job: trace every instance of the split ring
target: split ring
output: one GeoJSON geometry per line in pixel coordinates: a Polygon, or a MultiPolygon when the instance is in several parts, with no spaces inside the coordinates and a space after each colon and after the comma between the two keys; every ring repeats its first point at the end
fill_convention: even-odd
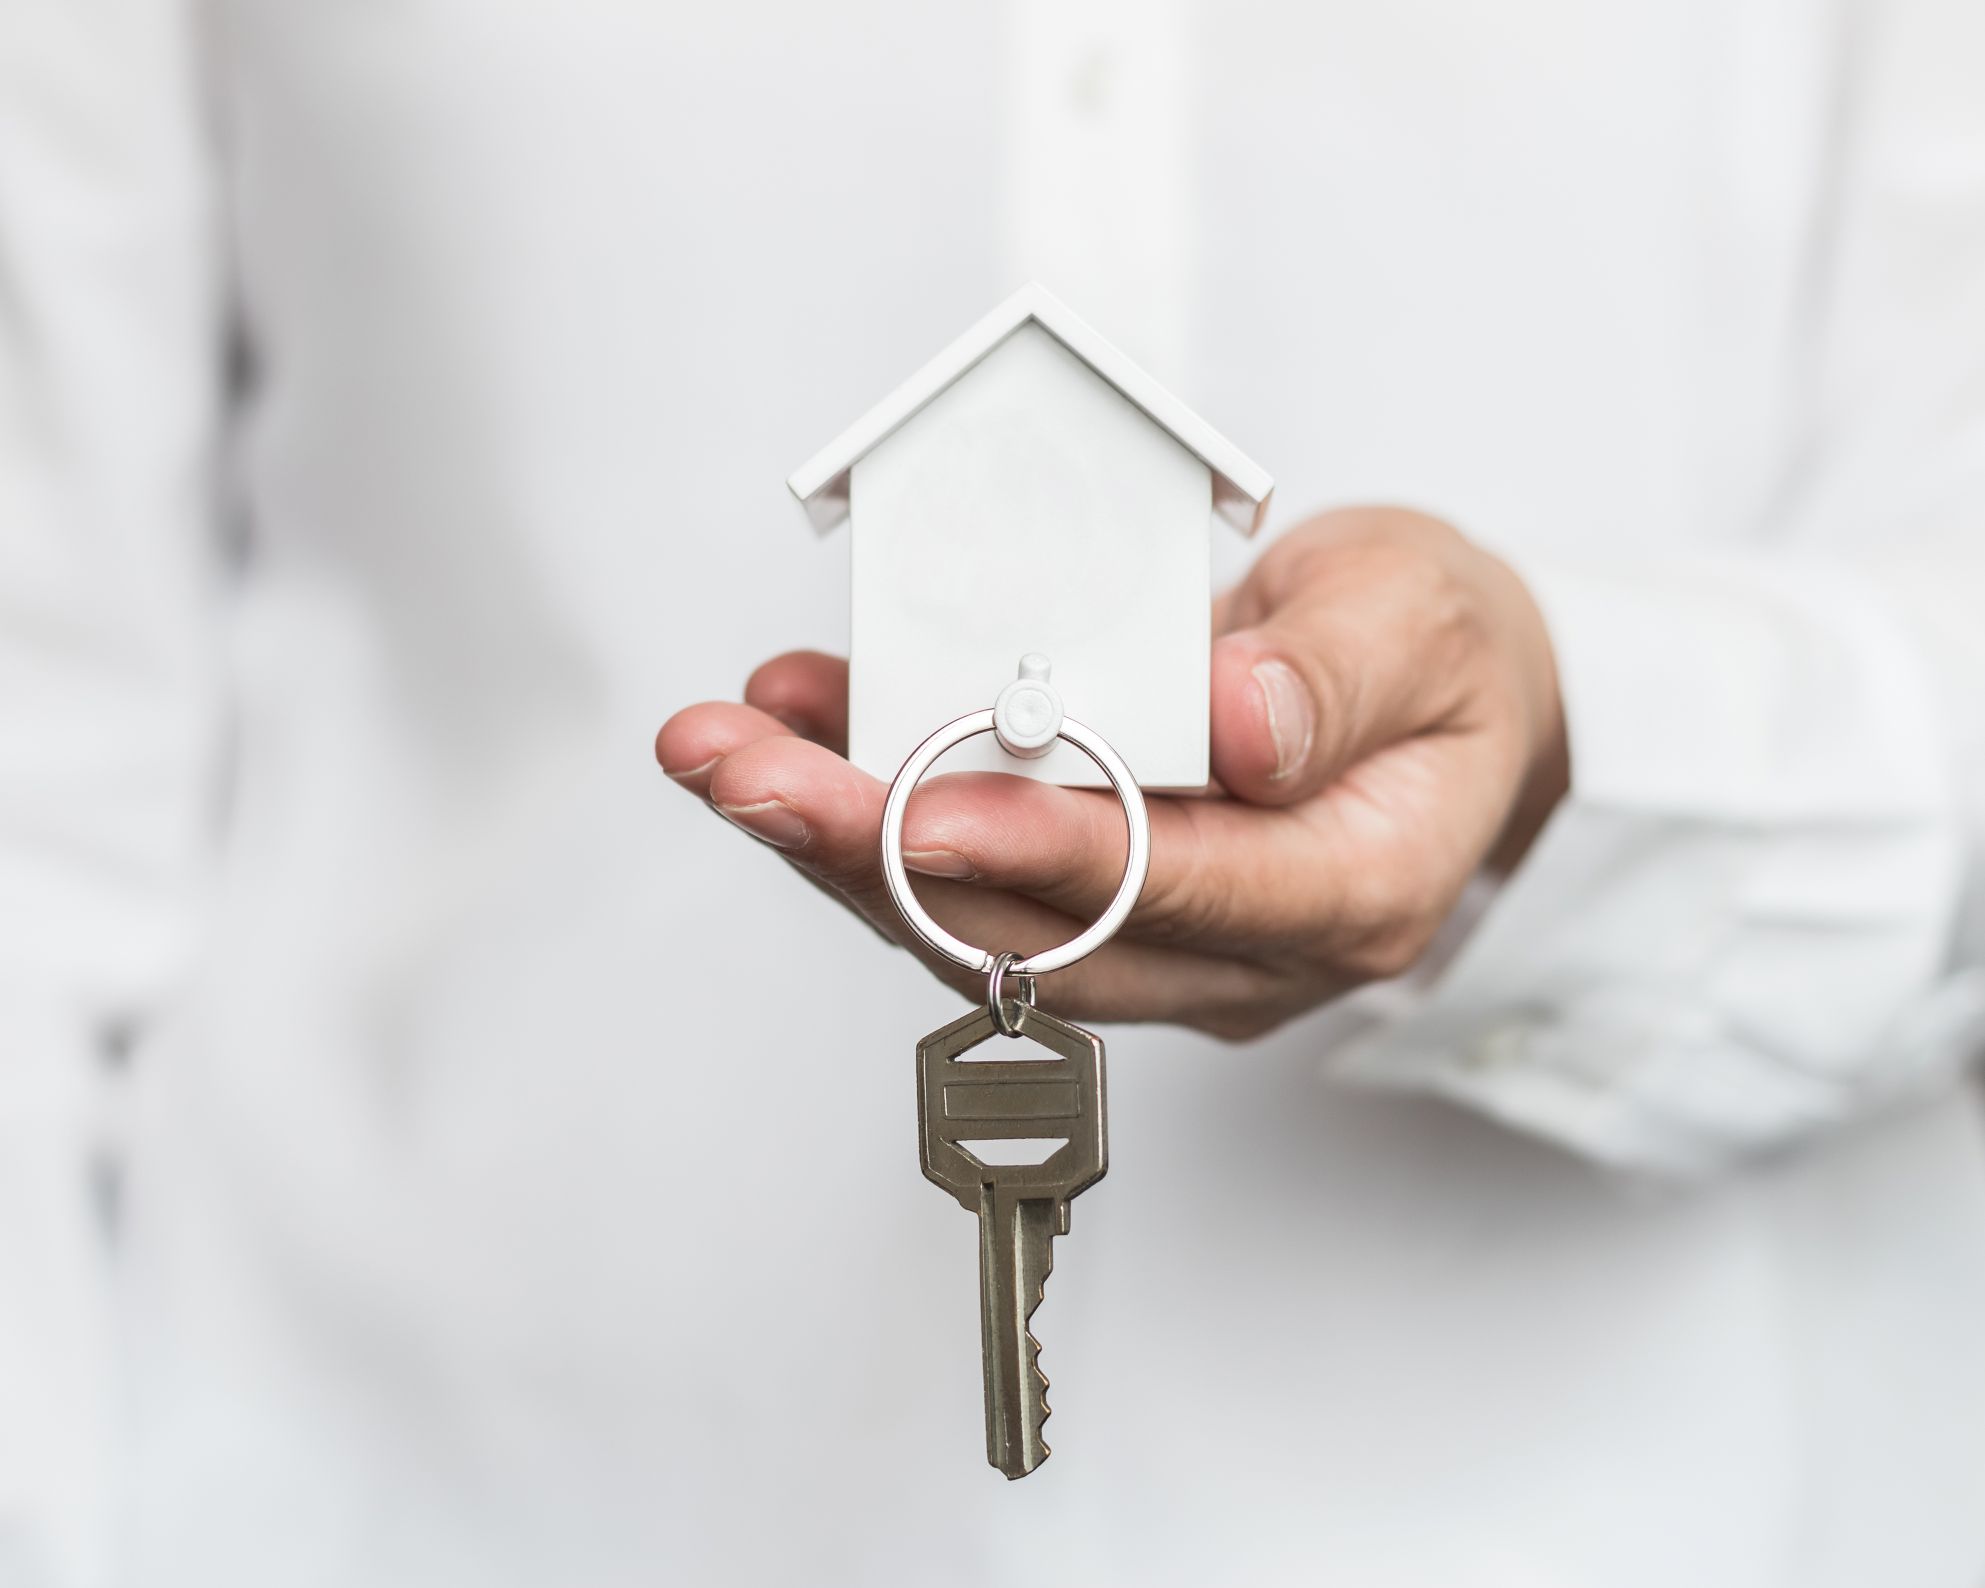
{"type": "MultiPolygon", "coordinates": [[[[1016,952],[1006,951],[997,956],[989,974],[987,998],[987,1007],[996,1028],[1006,1038],[1019,1038],[1022,1026],[1006,1014],[1007,1001],[1004,991],[1004,980],[1020,957],[1016,952]]],[[[1016,984],[1015,1005],[1031,1007],[1035,1004],[1034,978],[1030,975],[1015,976],[1016,984]]]]}
{"type": "MultiPolygon", "coordinates": [[[[955,937],[938,924],[912,893],[902,853],[902,834],[909,795],[941,754],[968,739],[994,731],[994,712],[990,707],[959,718],[932,733],[908,757],[892,782],[884,809],[881,838],[881,870],[892,901],[918,938],[929,948],[970,972],[990,974],[999,956],[955,937]]],[[[1127,919],[1144,885],[1150,862],[1149,818],[1143,795],[1127,765],[1104,738],[1077,721],[1064,717],[1058,736],[1088,757],[1107,778],[1124,807],[1129,839],[1125,870],[1117,892],[1096,922],[1069,941],[1005,966],[1006,975],[1041,976],[1077,963],[1109,940],[1127,919]]]]}

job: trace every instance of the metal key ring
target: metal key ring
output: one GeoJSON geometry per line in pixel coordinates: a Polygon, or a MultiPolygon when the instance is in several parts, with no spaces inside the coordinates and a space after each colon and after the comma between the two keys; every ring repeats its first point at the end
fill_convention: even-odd
{"type": "MultiPolygon", "coordinates": [[[[994,730],[994,711],[989,708],[959,718],[935,731],[912,752],[892,782],[883,813],[881,844],[882,873],[891,899],[921,942],[969,972],[990,973],[998,956],[947,933],[928,913],[912,892],[902,854],[902,833],[909,795],[931,766],[944,753],[963,741],[994,730]]],[[[1108,779],[1124,808],[1129,838],[1126,865],[1118,891],[1100,917],[1074,939],[1006,966],[1008,975],[1039,976],[1072,965],[1102,946],[1121,926],[1136,903],[1148,873],[1150,854],[1149,818],[1142,793],[1125,762],[1101,736],[1075,720],[1064,717],[1058,736],[1086,755],[1108,779]]]]}
{"type": "MultiPolygon", "coordinates": [[[[996,1028],[1002,1036],[1017,1039],[1022,1033],[1020,1024],[1006,1014],[1007,1002],[1003,982],[1020,958],[1017,952],[1007,951],[997,956],[988,976],[987,1007],[996,1028]]],[[[1014,1002],[1016,1006],[1034,1007],[1036,995],[1033,975],[1019,975],[1014,978],[1016,984],[1014,1002]]]]}

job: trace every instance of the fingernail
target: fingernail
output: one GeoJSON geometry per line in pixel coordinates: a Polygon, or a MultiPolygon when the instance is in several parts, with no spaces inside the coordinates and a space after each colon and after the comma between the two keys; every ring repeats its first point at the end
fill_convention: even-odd
{"type": "Polygon", "coordinates": [[[969,860],[961,854],[947,849],[907,850],[903,858],[908,869],[927,875],[965,880],[975,877],[977,873],[969,860]]]}
{"type": "Polygon", "coordinates": [[[1284,779],[1299,770],[1307,760],[1315,732],[1314,708],[1308,690],[1295,670],[1285,661],[1269,658],[1253,666],[1252,674],[1263,694],[1271,736],[1275,746],[1277,760],[1272,780],[1284,779]]]}
{"type": "Polygon", "coordinates": [[[699,778],[713,770],[721,762],[722,756],[714,756],[699,765],[684,769],[663,769],[667,777],[680,783],[684,783],[699,778]]]}
{"type": "Polygon", "coordinates": [[[717,803],[714,807],[719,814],[747,833],[781,849],[794,849],[804,844],[810,835],[807,825],[797,812],[780,800],[774,799],[741,806],[717,803]]]}

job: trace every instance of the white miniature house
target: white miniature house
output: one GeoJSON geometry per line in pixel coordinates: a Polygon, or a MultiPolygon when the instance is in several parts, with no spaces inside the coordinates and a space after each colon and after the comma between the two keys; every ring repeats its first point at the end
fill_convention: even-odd
{"type": "MultiPolygon", "coordinates": [[[[886,782],[923,738],[958,716],[990,706],[1029,652],[1048,658],[1066,712],[1108,739],[1146,789],[1196,789],[1209,780],[1210,529],[1216,516],[1246,535],[1263,519],[1273,481],[1258,467],[1043,289],[1030,284],[986,316],[795,473],[787,483],[822,532],[849,518],[853,535],[850,760],[886,782]]],[[[1101,781],[1095,766],[1066,743],[1025,761],[984,737],[953,750],[941,770],[993,769],[1089,787],[1101,781]]]]}

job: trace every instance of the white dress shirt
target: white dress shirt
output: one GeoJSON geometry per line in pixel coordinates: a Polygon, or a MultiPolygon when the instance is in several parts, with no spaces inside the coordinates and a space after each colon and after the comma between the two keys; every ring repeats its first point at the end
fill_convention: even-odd
{"type": "Polygon", "coordinates": [[[0,17],[0,1583],[33,1585],[1252,1584],[1374,1588],[1953,1588],[1985,1579],[1985,1141],[1965,1070],[1985,1033],[1985,12],[1963,0],[1273,3],[639,4],[632,0],[47,0],[0,17]],[[911,1049],[957,1001],[662,780],[646,748],[659,721],[784,648],[845,644],[845,541],[815,541],[780,486],[790,466],[1023,278],[1038,277],[1276,473],[1282,525],[1312,504],[1398,499],[1448,515],[1532,581],[1560,651],[1575,787],[1533,853],[1434,966],[1239,1051],[1155,1027],[1112,1031],[1113,1174],[1081,1203],[1037,1320],[1055,1407],[1048,1467],[1013,1486],[982,1465],[973,1229],[916,1171],[911,1049]]]}

